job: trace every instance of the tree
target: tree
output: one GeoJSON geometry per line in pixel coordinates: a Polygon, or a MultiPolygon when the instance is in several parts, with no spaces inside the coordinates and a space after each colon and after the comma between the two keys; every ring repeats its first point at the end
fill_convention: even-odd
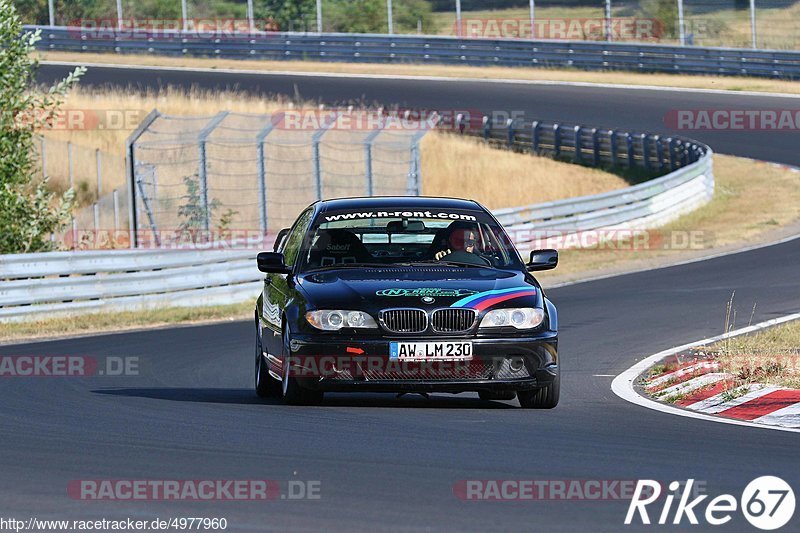
{"type": "Polygon", "coordinates": [[[0,0],[0,253],[15,253],[47,250],[51,248],[50,235],[65,226],[75,194],[71,189],[59,198],[47,190],[47,178],[38,179],[34,170],[35,155],[34,146],[34,133],[51,125],[68,91],[86,71],[80,66],[66,78],[44,92],[37,88],[34,76],[39,61],[33,57],[34,45],[39,39],[39,33],[23,32],[22,24],[10,0],[0,0]]]}

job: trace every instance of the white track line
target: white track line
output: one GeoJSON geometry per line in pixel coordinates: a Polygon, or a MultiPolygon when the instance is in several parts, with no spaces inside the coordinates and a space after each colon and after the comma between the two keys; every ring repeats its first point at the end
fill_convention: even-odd
{"type": "Polygon", "coordinates": [[[501,84],[513,84],[547,86],[563,86],[671,92],[696,93],[724,95],[771,97],[796,99],[800,98],[799,94],[777,93],[758,91],[738,91],[715,89],[604,83],[559,81],[555,80],[533,80],[506,78],[482,78],[412,75],[351,73],[297,71],[273,71],[246,69],[142,65],[129,64],[87,63],[76,61],[39,61],[42,65],[65,66],[83,65],[88,67],[162,71],[217,73],[271,76],[287,76],[324,78],[371,79],[447,82],[463,82],[501,84]]]}
{"type": "Polygon", "coordinates": [[[782,317],[773,319],[717,336],[689,343],[654,354],[642,360],[623,372],[612,381],[611,389],[619,397],[634,404],[650,409],[665,413],[719,423],[790,432],[800,433],[800,428],[790,428],[778,426],[770,426],[747,421],[724,418],[685,409],[661,403],[645,397],[636,392],[634,385],[639,377],[652,366],[664,358],[696,346],[709,344],[723,339],[751,333],[784,323],[800,319],[800,312],[782,317]]]}

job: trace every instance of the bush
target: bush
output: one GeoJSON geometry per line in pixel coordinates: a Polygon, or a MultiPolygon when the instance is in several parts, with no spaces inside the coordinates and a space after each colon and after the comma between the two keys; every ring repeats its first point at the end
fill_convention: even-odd
{"type": "Polygon", "coordinates": [[[69,190],[58,198],[47,189],[47,178],[37,179],[35,175],[34,135],[37,130],[51,124],[67,92],[86,70],[79,67],[65,79],[44,92],[37,89],[33,74],[39,62],[32,57],[34,45],[39,40],[39,34],[24,33],[16,10],[10,0],[0,0],[0,72],[2,76],[0,83],[0,253],[16,253],[49,250],[51,246],[50,236],[67,222],[74,198],[74,192],[69,190]]]}

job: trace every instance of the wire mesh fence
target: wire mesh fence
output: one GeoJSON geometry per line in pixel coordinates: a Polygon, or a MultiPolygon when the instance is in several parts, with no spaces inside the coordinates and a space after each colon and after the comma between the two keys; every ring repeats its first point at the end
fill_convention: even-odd
{"type": "Polygon", "coordinates": [[[154,111],[131,138],[128,149],[135,190],[134,220],[136,232],[147,231],[159,236],[164,231],[194,231],[223,232],[232,229],[245,229],[271,233],[289,225],[304,206],[321,199],[349,196],[419,194],[419,141],[434,123],[385,114],[381,111],[355,111],[351,109],[289,109],[268,115],[223,112],[213,116],[196,117],[168,116],[154,111]]]}
{"type": "Polygon", "coordinates": [[[209,3],[166,0],[157,6],[135,2],[115,3],[111,0],[97,0],[95,10],[55,0],[50,0],[56,7],[52,19],[25,10],[26,21],[42,24],[78,26],[102,31],[115,30],[128,37],[149,32],[145,37],[181,38],[174,33],[183,30],[199,35],[236,38],[236,33],[268,38],[271,32],[282,31],[302,33],[326,32],[343,33],[388,33],[461,36],[479,38],[530,38],[563,40],[616,41],[789,50],[800,50],[800,3],[796,0],[426,0],[380,0],[358,9],[347,3],[331,1],[301,3],[291,14],[258,0],[252,0],[252,10],[244,3],[209,3]]]}

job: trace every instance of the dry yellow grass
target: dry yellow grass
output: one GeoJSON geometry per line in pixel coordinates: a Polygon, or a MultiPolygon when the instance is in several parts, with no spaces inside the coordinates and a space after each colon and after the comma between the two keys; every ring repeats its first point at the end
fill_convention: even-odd
{"type": "Polygon", "coordinates": [[[479,139],[435,132],[427,135],[422,142],[422,160],[423,194],[431,196],[456,196],[474,199],[492,209],[530,204],[570,197],[594,194],[628,186],[624,179],[604,171],[557,161],[544,157],[536,157],[490,147],[479,139]]]}
{"type": "Polygon", "coordinates": [[[721,370],[732,374],[743,383],[765,383],[796,388],[800,388],[800,321],[795,321],[762,331],[753,335],[747,335],[721,341],[709,347],[710,351],[718,354],[721,370]]]}
{"type": "Polygon", "coordinates": [[[554,81],[673,87],[800,94],[800,82],[747,77],[723,77],[665,74],[646,74],[611,71],[594,72],[563,69],[492,67],[468,67],[439,65],[339,63],[304,61],[267,61],[229,60],[197,58],[177,58],[137,55],[87,54],[80,53],[48,52],[39,54],[43,59],[81,64],[97,63],[199,68],[247,70],[265,72],[287,71],[292,72],[370,74],[393,76],[429,76],[482,79],[500,79],[554,81]]]}
{"type": "MultiPolygon", "coordinates": [[[[513,206],[601,192],[627,186],[623,179],[611,173],[549,159],[492,148],[475,139],[432,132],[425,136],[422,145],[423,194],[470,197],[482,202],[492,208],[513,206]]],[[[124,110],[142,118],[155,107],[164,114],[186,116],[210,116],[224,110],[245,113],[266,114],[287,106],[287,101],[265,99],[232,92],[185,91],[167,88],[163,92],[140,95],[117,91],[97,91],[80,87],[68,96],[65,109],[124,110]]],[[[116,156],[121,162],[124,158],[125,142],[131,130],[53,130],[44,132],[46,137],[75,143],[75,156],[80,152],[84,157],[74,157],[77,176],[95,177],[93,149],[98,148],[116,156]]],[[[66,150],[49,150],[48,167],[51,171],[55,188],[62,189],[66,187],[66,150]]],[[[125,186],[124,166],[119,164],[117,174],[105,173],[104,190],[125,186]]],[[[348,165],[347,171],[352,172],[353,165],[348,165]]]]}

